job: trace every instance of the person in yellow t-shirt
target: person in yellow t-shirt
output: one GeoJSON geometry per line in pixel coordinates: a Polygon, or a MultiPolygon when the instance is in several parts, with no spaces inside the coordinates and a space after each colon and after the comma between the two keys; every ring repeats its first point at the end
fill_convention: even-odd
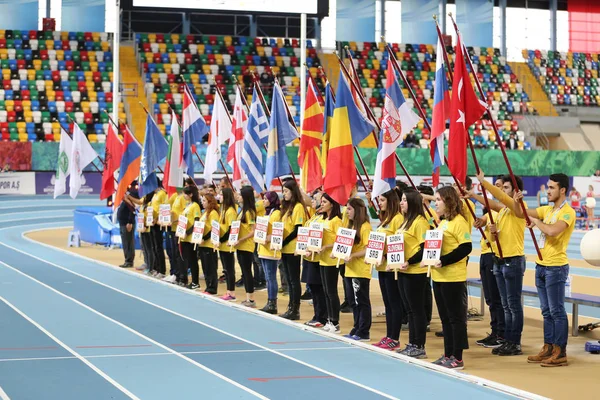
{"type": "Polygon", "coordinates": [[[232,222],[236,220],[237,216],[236,206],[233,192],[231,188],[226,187],[222,189],[222,198],[219,222],[220,224],[220,241],[219,252],[224,271],[226,278],[226,294],[221,297],[222,300],[229,301],[235,301],[235,260],[234,255],[235,249],[231,246],[228,243],[232,222]]]}
{"type": "Polygon", "coordinates": [[[218,290],[217,267],[218,263],[217,254],[210,239],[211,235],[211,231],[212,221],[219,221],[219,206],[214,196],[209,193],[205,193],[201,198],[201,203],[204,210],[200,220],[204,222],[204,229],[202,241],[198,246],[200,259],[205,280],[206,286],[204,294],[216,295],[218,290]]]}
{"type": "Polygon", "coordinates": [[[277,314],[277,298],[278,290],[277,273],[278,263],[281,258],[280,252],[276,251],[270,249],[271,237],[274,222],[280,222],[281,218],[280,205],[280,201],[277,193],[270,191],[265,193],[264,197],[262,202],[264,206],[265,214],[269,216],[269,222],[267,230],[267,235],[265,244],[258,244],[258,255],[264,270],[267,288],[268,299],[267,304],[260,310],[270,314],[277,314]]]}
{"type": "MultiPolygon", "coordinates": [[[[186,236],[182,238],[180,242],[181,246],[181,253],[185,263],[184,265],[185,275],[187,275],[187,271],[189,269],[192,275],[192,281],[187,287],[193,290],[199,288],[199,272],[197,254],[191,241],[193,228],[195,221],[199,220],[201,215],[199,194],[196,186],[188,186],[183,189],[183,194],[185,201],[185,207],[181,214],[182,216],[187,218],[186,236]]],[[[184,279],[180,277],[180,282],[187,284],[187,276],[184,279]]]]}
{"type": "Polygon", "coordinates": [[[139,231],[140,235],[140,239],[143,255],[144,261],[146,265],[145,274],[151,275],[154,270],[154,256],[151,231],[151,226],[147,226],[145,222],[147,209],[150,205],[151,200],[154,195],[154,192],[152,192],[140,198],[140,207],[137,213],[143,215],[144,225],[144,230],[139,231]]]}
{"type": "MultiPolygon", "coordinates": [[[[574,209],[568,204],[566,196],[569,189],[569,177],[562,173],[550,175],[547,188],[548,199],[553,205],[545,206],[527,210],[532,226],[536,226],[541,232],[538,243],[542,257],[536,260],[536,285],[540,301],[540,305],[544,321],[544,345],[538,355],[528,356],[528,362],[539,363],[546,367],[563,366],[568,365],[566,350],[568,335],[568,321],[566,311],[564,307],[565,297],[565,283],[569,275],[568,257],[566,251],[575,226],[576,215],[574,209]]],[[[522,192],[518,191],[515,195],[515,202],[523,198],[522,192]]],[[[522,216],[522,211],[519,206],[514,211],[518,216],[522,216]]]]}
{"type": "Polygon", "coordinates": [[[431,270],[432,279],[434,283],[434,294],[444,333],[444,355],[433,363],[451,369],[464,369],[462,354],[464,349],[468,349],[467,326],[467,288],[466,284],[467,270],[467,259],[472,249],[471,234],[471,227],[462,215],[463,204],[456,190],[450,187],[443,187],[436,192],[436,208],[438,213],[443,219],[438,229],[443,231],[441,255],[440,260],[436,262],[431,270]]]}
{"type": "Polygon", "coordinates": [[[257,308],[254,299],[253,257],[255,248],[254,235],[257,214],[253,188],[250,186],[243,186],[240,190],[240,194],[236,194],[237,201],[241,209],[236,219],[241,222],[238,239],[234,246],[236,249],[237,259],[242,271],[243,281],[246,293],[246,300],[240,304],[250,308],[257,308]]]}
{"type": "Polygon", "coordinates": [[[400,270],[398,276],[398,282],[399,292],[408,316],[409,332],[409,339],[405,348],[398,353],[417,359],[426,358],[425,345],[428,322],[426,308],[426,293],[432,291],[426,272],[420,265],[423,255],[425,235],[431,226],[424,213],[422,196],[416,190],[408,189],[403,192],[400,204],[401,211],[404,217],[404,221],[397,233],[403,233],[404,239],[404,263],[400,265],[400,270]]]}
{"type": "Polygon", "coordinates": [[[364,261],[365,254],[371,229],[368,212],[367,208],[362,199],[356,198],[351,198],[346,207],[346,213],[348,217],[348,221],[345,227],[356,231],[354,242],[351,253],[348,260],[346,260],[346,267],[344,280],[346,281],[345,290],[345,296],[346,300],[353,310],[354,324],[347,337],[354,340],[361,341],[370,341],[370,330],[372,322],[372,312],[370,296],[371,266],[364,261]]]}
{"type": "Polygon", "coordinates": [[[157,225],[160,205],[167,202],[167,193],[162,187],[162,183],[159,178],[159,187],[156,189],[150,205],[153,211],[153,220],[154,222],[151,228],[152,246],[154,258],[154,268],[155,273],[151,274],[155,277],[161,279],[165,277],[166,269],[165,253],[163,243],[163,233],[160,225],[157,225]]]}

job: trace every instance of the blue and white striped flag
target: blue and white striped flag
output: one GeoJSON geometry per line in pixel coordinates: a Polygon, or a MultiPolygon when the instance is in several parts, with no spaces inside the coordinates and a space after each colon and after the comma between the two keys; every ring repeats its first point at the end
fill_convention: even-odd
{"type": "Polygon", "coordinates": [[[242,153],[241,168],[245,173],[252,187],[258,192],[263,192],[265,187],[262,149],[268,138],[269,128],[269,122],[266,116],[257,94],[256,88],[254,88],[251,106],[244,141],[244,145],[242,153]]]}

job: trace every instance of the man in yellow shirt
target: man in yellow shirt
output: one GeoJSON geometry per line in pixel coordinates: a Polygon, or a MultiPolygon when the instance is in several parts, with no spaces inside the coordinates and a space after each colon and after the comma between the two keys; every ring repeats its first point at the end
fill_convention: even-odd
{"type": "MultiPolygon", "coordinates": [[[[568,323],[567,314],[564,306],[565,298],[565,283],[569,274],[568,258],[566,252],[571,235],[574,229],[576,214],[572,207],[568,204],[566,196],[569,189],[569,178],[564,173],[550,175],[547,192],[550,205],[527,210],[533,226],[537,227],[541,232],[538,241],[542,259],[536,259],[536,285],[540,301],[540,305],[544,321],[544,345],[539,354],[527,357],[529,363],[541,363],[542,367],[567,366],[566,348],[568,337],[568,323]]],[[[521,192],[517,192],[514,197],[516,202],[524,197],[521,192]]],[[[522,210],[518,207],[514,210],[517,215],[522,216],[522,210]]]]}
{"type": "Polygon", "coordinates": [[[152,250],[154,254],[155,263],[154,264],[154,270],[152,274],[154,277],[161,279],[165,277],[166,269],[166,263],[163,242],[163,233],[160,225],[157,224],[160,205],[168,202],[167,194],[162,185],[162,181],[158,178],[158,188],[157,188],[150,204],[153,210],[154,219],[153,217],[154,224],[151,228],[152,246],[152,250]]]}

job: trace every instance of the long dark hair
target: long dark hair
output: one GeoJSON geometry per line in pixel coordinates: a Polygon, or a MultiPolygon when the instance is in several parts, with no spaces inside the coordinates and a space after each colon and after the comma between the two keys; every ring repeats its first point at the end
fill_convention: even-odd
{"type": "Polygon", "coordinates": [[[276,193],[272,191],[269,191],[265,193],[264,198],[268,199],[269,205],[265,207],[265,211],[266,215],[270,215],[274,210],[279,210],[281,205],[279,198],[279,197],[276,193]]]}
{"type": "Polygon", "coordinates": [[[445,206],[444,218],[449,221],[453,220],[457,215],[463,215],[463,206],[461,200],[458,195],[455,189],[446,185],[445,187],[440,188],[437,192],[443,201],[445,206]]]}
{"type": "Polygon", "coordinates": [[[241,222],[246,223],[246,213],[249,212],[251,213],[253,220],[256,218],[256,201],[254,195],[254,189],[250,186],[243,186],[240,191],[240,193],[242,200],[241,218],[241,222]]]}
{"type": "Polygon", "coordinates": [[[339,203],[331,198],[327,193],[323,192],[321,197],[326,199],[331,203],[332,207],[328,217],[326,212],[320,212],[319,215],[321,215],[325,218],[329,220],[331,220],[336,217],[340,218],[342,217],[339,203]]]}
{"type": "Polygon", "coordinates": [[[382,196],[386,198],[387,202],[386,209],[385,211],[381,211],[380,216],[380,226],[384,226],[388,225],[395,216],[400,213],[400,200],[398,196],[398,192],[395,188],[382,194],[382,196]]]}
{"type": "Polygon", "coordinates": [[[425,216],[423,206],[423,199],[420,193],[412,189],[408,189],[403,192],[403,196],[406,198],[407,206],[407,210],[405,215],[404,213],[404,222],[402,228],[406,230],[411,227],[412,223],[420,216],[426,219],[425,216]]]}
{"type": "Polygon", "coordinates": [[[299,203],[303,205],[303,199],[298,185],[295,180],[289,180],[284,183],[283,187],[291,191],[291,200],[287,201],[288,200],[283,199],[281,205],[281,210],[282,216],[289,212],[290,216],[296,204],[299,203]]]}
{"type": "Polygon", "coordinates": [[[151,192],[147,194],[143,197],[143,204],[146,205],[150,203],[151,202],[154,195],[154,191],[151,192]]]}
{"type": "Polygon", "coordinates": [[[197,186],[187,186],[183,188],[183,193],[189,196],[191,196],[191,201],[197,203],[200,207],[200,200],[197,186]]]}
{"type": "Polygon", "coordinates": [[[349,221],[348,228],[356,230],[355,243],[359,243],[361,240],[361,228],[365,222],[370,222],[366,207],[363,200],[359,198],[351,198],[348,202],[347,207],[349,206],[354,209],[354,218],[349,221]]]}
{"type": "Polygon", "coordinates": [[[235,204],[235,202],[233,192],[231,188],[226,187],[222,189],[222,197],[221,210],[224,215],[229,208],[233,208],[236,209],[235,204]]]}

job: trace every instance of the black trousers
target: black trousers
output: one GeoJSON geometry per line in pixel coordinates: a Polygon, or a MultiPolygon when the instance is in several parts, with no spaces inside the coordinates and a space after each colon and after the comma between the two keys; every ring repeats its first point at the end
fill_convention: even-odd
{"type": "Polygon", "coordinates": [[[427,323],[428,325],[431,323],[432,315],[433,300],[433,296],[432,292],[433,292],[431,283],[431,279],[430,277],[427,279],[428,283],[425,293],[424,292],[425,298],[425,306],[427,323]]]}
{"type": "Polygon", "coordinates": [[[351,335],[356,335],[362,338],[370,338],[370,330],[372,322],[372,312],[369,292],[370,288],[370,278],[353,278],[345,277],[344,280],[346,282],[345,289],[345,297],[348,304],[352,307],[354,320],[354,324],[353,328],[350,332],[351,335]]]}
{"type": "Polygon", "coordinates": [[[439,315],[441,320],[444,334],[444,348],[446,357],[454,356],[457,360],[462,360],[462,355],[463,349],[469,349],[467,334],[467,289],[466,282],[434,282],[434,293],[439,315]]]}
{"type": "Polygon", "coordinates": [[[120,225],[120,233],[122,245],[122,249],[124,254],[124,264],[133,266],[135,255],[135,244],[134,231],[133,226],[130,232],[128,232],[125,225],[120,225]]]}
{"type": "Polygon", "coordinates": [[[233,252],[220,251],[219,252],[223,268],[226,278],[226,286],[228,291],[235,291],[235,258],[233,252]]]}
{"type": "Polygon", "coordinates": [[[211,248],[205,247],[198,247],[199,251],[200,259],[202,266],[203,273],[205,277],[206,288],[206,292],[213,294],[217,294],[218,281],[217,270],[217,252],[211,248]]]}
{"type": "Polygon", "coordinates": [[[265,283],[266,281],[264,269],[261,262],[259,257],[258,256],[258,245],[255,246],[255,250],[253,253],[253,261],[254,277],[254,281],[257,283],[265,283]]]}
{"type": "Polygon", "coordinates": [[[321,276],[325,297],[328,317],[329,321],[336,325],[339,323],[340,307],[340,299],[338,293],[338,277],[341,271],[345,267],[344,263],[340,265],[340,270],[334,266],[320,266],[321,276]]]}
{"type": "Polygon", "coordinates": [[[323,324],[327,323],[327,310],[326,299],[321,277],[321,268],[318,262],[303,260],[303,275],[306,275],[306,288],[312,293],[312,297],[314,313],[312,320],[317,321],[323,324]]]}
{"type": "Polygon", "coordinates": [[[282,270],[288,284],[289,300],[289,306],[299,306],[300,304],[301,289],[300,274],[300,269],[301,257],[293,254],[282,254],[282,270]]]}
{"type": "Polygon", "coordinates": [[[501,298],[496,278],[494,274],[494,253],[488,253],[480,255],[480,274],[485,301],[488,306],[490,314],[490,327],[492,333],[504,338],[505,332],[505,323],[504,310],[502,305],[501,298]]]}
{"type": "Polygon", "coordinates": [[[164,275],[166,272],[166,263],[164,251],[163,240],[163,233],[158,225],[151,226],[152,245],[152,249],[154,257],[154,262],[153,269],[160,273],[164,275]]]}
{"type": "Polygon", "coordinates": [[[383,298],[386,315],[386,336],[394,340],[398,341],[399,339],[402,321],[402,302],[399,291],[398,285],[395,279],[394,272],[383,271],[379,271],[379,283],[383,298]]]}
{"type": "Polygon", "coordinates": [[[179,243],[179,238],[175,237],[175,232],[171,231],[168,231],[168,239],[171,245],[171,248],[169,256],[170,258],[170,274],[175,275],[178,279],[184,272],[187,276],[187,269],[183,260],[179,243]]]}
{"type": "Polygon", "coordinates": [[[152,235],[150,232],[141,233],[141,244],[145,262],[148,270],[152,271],[154,263],[154,256],[152,240],[152,235]]]}
{"type": "Polygon", "coordinates": [[[426,328],[428,323],[427,319],[426,300],[426,292],[431,293],[431,288],[429,284],[429,280],[425,274],[412,274],[398,273],[398,284],[401,297],[407,314],[409,326],[409,343],[420,347],[424,347],[426,340],[426,328]]]}
{"type": "Polygon", "coordinates": [[[185,267],[184,266],[185,273],[179,273],[179,281],[187,284],[187,274],[188,268],[191,272],[192,278],[192,283],[199,284],[199,269],[197,255],[196,251],[194,249],[194,243],[182,242],[180,244],[185,267]]]}
{"type": "Polygon", "coordinates": [[[237,250],[237,259],[242,271],[243,281],[246,293],[254,293],[253,265],[253,260],[254,256],[253,252],[250,252],[241,250],[237,250]]]}

